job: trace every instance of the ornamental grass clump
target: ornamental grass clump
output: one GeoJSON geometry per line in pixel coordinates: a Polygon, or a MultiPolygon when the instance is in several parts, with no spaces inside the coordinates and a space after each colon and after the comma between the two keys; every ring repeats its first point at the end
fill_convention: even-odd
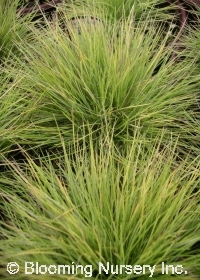
{"type": "Polygon", "coordinates": [[[33,17],[33,15],[29,14],[24,17],[20,17],[19,13],[17,12],[20,5],[21,0],[15,0],[9,1],[5,0],[1,0],[0,3],[0,63],[4,61],[4,59],[8,58],[10,52],[14,52],[19,54],[19,53],[16,47],[16,43],[20,41],[21,39],[25,40],[25,38],[28,38],[28,31],[27,24],[31,25],[30,24],[33,17]]]}
{"type": "Polygon", "coordinates": [[[132,143],[121,148],[120,153],[115,146],[113,139],[108,135],[107,139],[102,138],[98,147],[91,135],[89,149],[83,144],[79,145],[75,143],[72,151],[76,150],[76,159],[71,155],[67,153],[72,147],[65,147],[63,138],[63,153],[57,156],[57,160],[43,159],[36,162],[27,156],[27,164],[18,164],[14,161],[10,162],[10,170],[0,178],[1,210],[5,218],[0,222],[1,228],[0,253],[1,262],[0,273],[5,278],[9,276],[5,266],[9,262],[17,262],[21,270],[10,279],[81,279],[87,277],[91,279],[138,279],[138,275],[132,271],[129,275],[127,269],[122,267],[122,272],[113,273],[107,266],[107,262],[114,266],[114,272],[117,266],[124,265],[148,265],[155,268],[152,273],[148,269],[140,274],[140,279],[146,279],[152,275],[157,279],[169,279],[171,272],[162,273],[162,262],[169,265],[178,266],[176,279],[193,279],[199,275],[200,250],[191,249],[200,239],[200,227],[199,214],[200,208],[199,197],[199,158],[189,162],[185,160],[177,162],[176,148],[172,141],[160,153],[160,146],[162,139],[153,147],[146,144],[136,133],[132,143]],[[68,265],[69,270],[63,271],[60,265],[68,265]],[[84,271],[74,269],[78,265],[85,267],[84,271]]]}
{"type": "Polygon", "coordinates": [[[18,85],[23,76],[19,76],[17,72],[21,70],[19,69],[13,74],[9,69],[11,66],[11,71],[14,66],[11,58],[14,54],[20,56],[20,52],[16,44],[23,40],[30,38],[30,34],[28,34],[28,25],[31,26],[32,15],[27,15],[21,19],[17,11],[21,1],[17,0],[10,1],[2,0],[0,2],[0,165],[2,165],[2,156],[13,152],[13,149],[16,149],[16,144],[19,139],[22,140],[22,136],[21,134],[25,127],[29,126],[29,113],[32,98],[27,96],[27,92],[24,96],[20,89],[19,91],[18,85]],[[28,98],[30,103],[26,102],[28,98]]]}
{"type": "MultiPolygon", "coordinates": [[[[17,71],[24,77],[19,85],[21,92],[30,94],[38,104],[31,118],[32,126],[27,129],[22,137],[28,144],[39,145],[60,146],[57,126],[67,142],[72,140],[75,134],[79,139],[87,135],[87,129],[92,127],[96,137],[105,132],[103,127],[110,131],[114,130],[114,136],[116,143],[122,143],[128,138],[133,138],[135,129],[139,127],[141,132],[149,141],[153,141],[162,131],[166,130],[163,143],[167,143],[170,139],[180,138],[177,147],[183,153],[187,153],[191,148],[194,153],[198,153],[199,137],[198,130],[195,124],[196,120],[191,106],[197,106],[199,93],[199,88],[197,84],[197,77],[193,74],[195,63],[183,58],[185,52],[181,52],[174,57],[173,39],[169,41],[169,34],[161,27],[157,26],[155,22],[135,22],[134,17],[120,21],[111,22],[102,15],[97,14],[95,9],[94,14],[98,20],[99,24],[89,26],[87,21],[78,20],[79,24],[78,30],[66,19],[66,27],[63,31],[58,22],[47,29],[32,29],[36,42],[28,43],[23,41],[19,46],[24,59],[15,58],[17,67],[11,70],[13,74],[17,71]]],[[[78,9],[73,16],[78,17],[78,9]]]]}

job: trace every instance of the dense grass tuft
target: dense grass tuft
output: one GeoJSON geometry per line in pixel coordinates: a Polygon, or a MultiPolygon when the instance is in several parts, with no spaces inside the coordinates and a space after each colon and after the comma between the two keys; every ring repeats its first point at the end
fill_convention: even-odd
{"type": "MultiPolygon", "coordinates": [[[[95,275],[98,262],[116,264],[157,264],[154,277],[160,279],[161,275],[161,261],[174,265],[181,264],[188,273],[185,279],[191,279],[196,274],[200,258],[200,250],[193,251],[189,250],[199,239],[199,212],[200,208],[199,199],[199,162],[198,158],[190,164],[186,161],[174,164],[176,159],[175,148],[171,143],[160,153],[159,148],[161,141],[156,147],[147,149],[146,145],[138,141],[137,134],[131,145],[127,146],[119,154],[114,145],[113,139],[109,139],[100,141],[100,152],[96,154],[96,142],[91,139],[89,152],[84,146],[75,145],[77,157],[75,161],[67,154],[64,146],[63,157],[58,157],[56,165],[50,160],[42,161],[37,164],[29,158],[27,164],[23,166],[10,162],[10,173],[0,178],[2,205],[7,221],[1,223],[3,237],[0,256],[3,263],[15,260],[22,266],[19,274],[15,275],[15,279],[32,279],[32,275],[21,278],[24,271],[24,262],[37,262],[48,265],[53,264],[73,264],[92,265],[94,269],[92,279],[136,279],[138,275],[95,275]]],[[[79,275],[66,276],[69,279],[79,279],[85,276],[79,275]]],[[[47,275],[34,275],[34,279],[46,279],[47,275]]],[[[51,275],[52,279],[63,278],[62,275],[51,275]]],[[[163,275],[161,279],[168,279],[169,275],[163,275]]],[[[4,266],[0,271],[6,276],[4,266]]],[[[140,278],[146,279],[147,275],[140,278]]]]}
{"type": "Polygon", "coordinates": [[[10,53],[13,52],[18,53],[18,51],[16,47],[16,42],[19,42],[23,37],[23,40],[28,39],[28,31],[27,24],[31,25],[30,24],[33,17],[34,16],[30,14],[23,17],[23,18],[19,16],[19,13],[17,13],[19,5],[21,1],[19,0],[15,0],[9,1],[5,0],[1,0],[0,5],[0,27],[1,25],[0,32],[0,60],[1,64],[4,60],[4,59],[8,58],[10,53]]]}
{"type": "Polygon", "coordinates": [[[196,124],[196,117],[191,106],[197,106],[198,100],[197,77],[194,73],[195,62],[182,59],[184,52],[179,53],[176,57],[179,61],[172,58],[174,53],[173,44],[168,42],[170,34],[163,35],[165,30],[152,23],[142,21],[138,25],[131,17],[122,23],[117,22],[114,24],[103,18],[99,19],[98,24],[91,24],[79,19],[79,29],[66,20],[67,32],[61,30],[57,24],[50,27],[47,32],[43,30],[35,31],[36,44],[21,43],[20,48],[23,53],[25,61],[18,61],[18,66],[21,70],[21,74],[24,78],[19,86],[22,93],[32,95],[38,104],[33,111],[32,120],[33,127],[28,128],[23,136],[27,143],[41,145],[45,144],[58,146],[59,142],[57,125],[67,141],[73,138],[75,133],[80,139],[89,125],[97,136],[102,133],[102,127],[114,132],[115,141],[121,143],[127,139],[127,134],[131,139],[137,126],[148,140],[152,141],[165,130],[164,144],[172,138],[179,137],[178,148],[183,152],[192,149],[197,153],[199,142],[199,133],[196,124]]]}

